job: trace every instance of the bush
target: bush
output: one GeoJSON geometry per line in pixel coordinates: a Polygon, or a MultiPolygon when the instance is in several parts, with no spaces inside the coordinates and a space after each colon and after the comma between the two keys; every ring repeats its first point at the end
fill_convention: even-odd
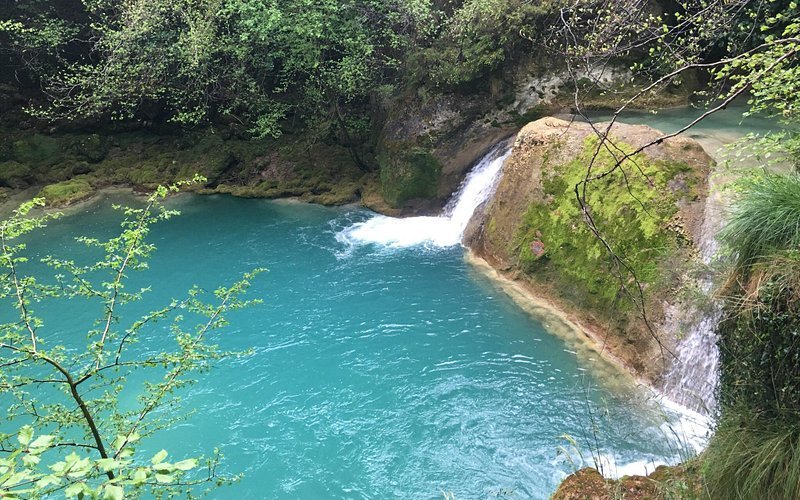
{"type": "Polygon", "coordinates": [[[720,400],[723,417],[705,457],[705,479],[711,498],[788,500],[800,498],[800,338],[800,177],[795,175],[764,174],[743,184],[730,221],[721,236],[733,258],[730,276],[724,288],[726,295],[726,315],[719,328],[721,364],[720,400]]]}
{"type": "Polygon", "coordinates": [[[704,475],[709,496],[714,499],[793,500],[800,498],[800,425],[797,421],[788,424],[784,421],[778,423],[774,419],[755,413],[743,406],[729,408],[716,433],[706,453],[704,475]]]}
{"type": "Polygon", "coordinates": [[[735,204],[731,220],[722,234],[722,239],[734,257],[733,267],[725,291],[727,297],[726,316],[719,329],[721,360],[721,401],[724,406],[744,405],[757,412],[775,417],[800,410],[800,299],[800,208],[800,176],[767,174],[745,183],[740,197],[735,204]]]}

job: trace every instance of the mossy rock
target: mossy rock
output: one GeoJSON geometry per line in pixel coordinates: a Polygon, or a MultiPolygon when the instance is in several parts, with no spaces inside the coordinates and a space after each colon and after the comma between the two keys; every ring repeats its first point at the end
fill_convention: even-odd
{"type": "Polygon", "coordinates": [[[15,189],[21,189],[27,187],[32,183],[34,176],[32,169],[28,166],[15,161],[8,161],[0,164],[0,186],[15,189]]]}
{"type": "MultiPolygon", "coordinates": [[[[614,158],[603,148],[595,157],[593,169],[600,172],[610,172],[602,182],[591,186],[586,198],[594,222],[604,238],[625,261],[641,283],[647,286],[659,285],[665,259],[676,252],[683,240],[670,227],[670,222],[678,211],[678,202],[687,197],[688,186],[695,180],[688,176],[683,184],[672,181],[692,170],[685,162],[652,159],[643,154],[638,154],[625,164],[614,170],[614,158]],[[674,192],[669,185],[681,186],[674,192]]],[[[534,275],[550,265],[588,292],[587,300],[591,306],[603,310],[626,305],[629,301],[619,301],[621,290],[619,277],[608,269],[613,269],[614,263],[601,240],[595,237],[583,219],[581,208],[575,200],[575,186],[585,178],[587,166],[598,149],[596,137],[587,138],[578,157],[566,163],[554,161],[542,172],[543,197],[529,205],[512,243],[524,272],[534,275]]],[[[631,153],[634,148],[616,140],[615,147],[631,153]]]]}
{"type": "Polygon", "coordinates": [[[81,138],[74,146],[75,151],[79,158],[83,159],[91,163],[99,163],[108,155],[109,151],[108,141],[104,138],[97,134],[93,134],[81,138]]]}
{"type": "Polygon", "coordinates": [[[165,155],[147,159],[130,167],[127,173],[128,179],[134,184],[146,186],[153,186],[161,184],[167,184],[172,181],[173,177],[171,170],[174,164],[174,162],[171,157],[165,155]]]}
{"type": "Polygon", "coordinates": [[[403,152],[403,148],[396,145],[389,151],[385,152],[379,157],[380,171],[381,191],[384,198],[390,206],[399,207],[409,200],[416,199],[428,199],[436,197],[442,169],[440,162],[427,150],[417,147],[412,147],[407,152],[403,152]]]}
{"type": "Polygon", "coordinates": [[[53,138],[39,134],[34,134],[25,138],[13,142],[12,149],[13,159],[21,163],[27,164],[34,168],[51,166],[57,163],[63,159],[63,152],[59,141],[53,138]]]}
{"type": "Polygon", "coordinates": [[[551,498],[551,500],[611,500],[613,489],[611,485],[596,469],[590,468],[584,468],[572,474],[565,479],[551,498]]]}
{"type": "Polygon", "coordinates": [[[514,274],[543,296],[602,336],[603,347],[639,376],[653,380],[665,364],[654,361],[662,352],[653,332],[671,334],[664,326],[668,309],[680,299],[676,292],[692,279],[687,272],[697,256],[696,241],[702,230],[710,158],[701,150],[686,147],[685,140],[673,139],[657,142],[661,133],[649,127],[616,123],[611,139],[615,148],[598,148],[598,139],[588,125],[547,118],[529,124],[519,133],[493,200],[489,204],[482,224],[468,244],[498,268],[514,274]],[[619,158],[652,142],[645,152],[632,155],[618,166],[609,149],[619,158]],[[576,198],[576,185],[580,194],[587,174],[593,179],[586,189],[583,208],[576,198]],[[641,308],[647,311],[647,322],[642,318],[641,308]],[[587,213],[595,226],[587,225],[587,213]]]}
{"type": "Polygon", "coordinates": [[[72,179],[70,180],[46,186],[40,191],[38,196],[43,197],[47,205],[53,207],[64,207],[91,197],[95,191],[89,182],[83,179],[72,179]]]}

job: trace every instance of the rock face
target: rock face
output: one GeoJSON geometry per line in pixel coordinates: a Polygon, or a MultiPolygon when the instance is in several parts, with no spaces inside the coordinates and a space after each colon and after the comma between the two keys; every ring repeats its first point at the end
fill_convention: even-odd
{"type": "MultiPolygon", "coordinates": [[[[490,78],[482,79],[469,89],[430,90],[419,89],[415,94],[402,96],[387,106],[388,115],[377,143],[377,161],[380,171],[381,194],[388,204],[407,213],[438,209],[456,189],[470,167],[501,139],[512,135],[531,120],[570,108],[574,103],[571,80],[574,76],[558,61],[547,61],[536,55],[529,55],[506,65],[504,69],[490,78]]],[[[621,67],[605,67],[577,75],[578,80],[597,83],[597,89],[587,94],[583,105],[588,109],[616,109],[634,94],[629,69],[621,67]]],[[[645,96],[637,101],[636,105],[656,108],[685,103],[689,94],[683,87],[645,96]]]]}
{"type": "Polygon", "coordinates": [[[660,466],[651,474],[647,476],[627,476],[617,480],[606,479],[594,468],[584,468],[568,476],[553,495],[550,500],[613,500],[622,498],[630,500],[659,500],[673,498],[701,498],[701,494],[699,479],[696,471],[680,467],[672,467],[660,466]]]}
{"type": "Polygon", "coordinates": [[[618,157],[660,137],[661,133],[647,126],[613,125],[610,147],[598,147],[598,137],[589,125],[546,117],[527,125],[517,134],[513,154],[506,163],[503,178],[494,197],[467,240],[474,251],[506,275],[522,281],[533,294],[548,301],[580,325],[600,349],[641,378],[654,382],[662,373],[675,340],[676,325],[668,325],[666,309],[679,306],[681,291],[693,284],[687,273],[696,263],[695,243],[699,237],[711,159],[694,140],[680,138],[668,139],[615,166],[618,157]],[[588,177],[595,179],[586,185],[587,212],[595,224],[600,237],[591,231],[576,196],[575,186],[588,177]],[[623,260],[615,260],[606,245],[623,260]]]}

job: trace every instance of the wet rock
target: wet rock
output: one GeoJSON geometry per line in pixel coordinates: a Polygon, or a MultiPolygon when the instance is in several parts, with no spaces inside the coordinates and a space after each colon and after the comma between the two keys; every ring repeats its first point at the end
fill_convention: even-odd
{"type": "Polygon", "coordinates": [[[75,144],[75,148],[77,156],[93,163],[98,163],[105,159],[109,152],[109,145],[106,139],[97,134],[93,134],[83,138],[75,144]]]}
{"type": "Polygon", "coordinates": [[[0,162],[0,186],[15,189],[21,189],[30,186],[34,179],[34,173],[30,167],[15,161],[0,162]]]}
{"type": "MultiPolygon", "coordinates": [[[[610,357],[644,380],[655,382],[666,367],[661,343],[672,347],[678,341],[668,323],[668,312],[680,299],[676,291],[691,283],[687,272],[696,257],[695,244],[701,232],[711,159],[689,139],[672,138],[653,145],[615,168],[616,158],[598,146],[597,137],[590,125],[547,117],[526,125],[516,136],[513,153],[508,159],[496,193],[486,210],[478,233],[469,235],[468,245],[497,269],[510,269],[510,274],[578,321],[610,357]],[[584,206],[576,199],[575,186],[585,178],[590,164],[594,173],[612,171],[588,185],[584,206]],[[630,289],[643,290],[647,322],[641,315],[641,299],[631,299],[630,289]],[[628,267],[618,266],[606,243],[623,259],[628,267]],[[589,215],[602,239],[587,224],[589,215]]],[[[616,123],[610,135],[619,151],[632,151],[659,138],[662,133],[649,127],[616,123]]]]}

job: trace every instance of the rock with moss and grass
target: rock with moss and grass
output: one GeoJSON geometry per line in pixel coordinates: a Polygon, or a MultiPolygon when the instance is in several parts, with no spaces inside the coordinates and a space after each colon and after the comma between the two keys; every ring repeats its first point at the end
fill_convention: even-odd
{"type": "Polygon", "coordinates": [[[707,177],[712,160],[696,142],[684,138],[669,139],[627,159],[616,168],[617,159],[662,135],[651,127],[614,124],[607,147],[598,147],[598,137],[589,125],[547,118],[527,124],[518,134],[496,195],[485,211],[482,221],[468,237],[475,252],[508,276],[520,280],[535,295],[546,300],[576,321],[594,340],[600,348],[643,380],[655,381],[667,366],[667,353],[676,340],[669,332],[667,309],[681,299],[678,291],[688,285],[687,271],[694,266],[707,189],[707,177]],[[591,230],[576,195],[576,186],[589,176],[595,179],[579,189],[598,234],[591,230]]]}
{"type": "Polygon", "coordinates": [[[585,468],[575,472],[565,479],[550,500],[662,500],[673,499],[698,500],[706,498],[697,461],[674,467],[660,466],[647,476],[625,476],[617,480],[607,479],[595,468],[585,468]]]}
{"type": "Polygon", "coordinates": [[[114,186],[132,186],[137,190],[148,190],[199,174],[209,179],[206,184],[194,188],[199,194],[225,193],[237,196],[270,198],[297,197],[306,201],[332,205],[340,205],[357,201],[361,193],[378,182],[358,169],[346,147],[322,141],[311,143],[302,136],[285,135],[279,139],[255,139],[226,128],[211,128],[192,131],[107,130],[101,133],[89,133],[77,131],[55,132],[49,135],[33,134],[11,129],[0,129],[3,144],[10,145],[0,152],[0,189],[12,192],[34,187],[40,188],[51,206],[61,207],[84,200],[99,188],[114,186]]]}
{"type": "Polygon", "coordinates": [[[87,199],[92,196],[95,190],[87,180],[76,178],[58,183],[45,186],[39,193],[39,197],[44,198],[46,205],[53,207],[64,207],[87,199]]]}

